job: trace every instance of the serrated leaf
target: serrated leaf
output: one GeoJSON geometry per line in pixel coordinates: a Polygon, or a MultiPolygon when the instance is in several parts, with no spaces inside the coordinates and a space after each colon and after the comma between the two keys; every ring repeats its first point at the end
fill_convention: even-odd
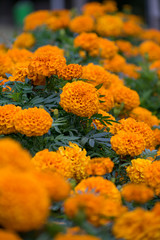
{"type": "Polygon", "coordinates": [[[92,147],[94,147],[95,143],[95,140],[94,139],[90,139],[89,141],[89,145],[92,147]]]}

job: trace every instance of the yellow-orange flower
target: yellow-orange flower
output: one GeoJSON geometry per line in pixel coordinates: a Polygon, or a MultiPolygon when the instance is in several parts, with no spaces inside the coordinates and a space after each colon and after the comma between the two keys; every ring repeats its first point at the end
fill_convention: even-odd
{"type": "Polygon", "coordinates": [[[136,37],[140,36],[140,35],[143,31],[139,24],[132,20],[131,20],[124,22],[123,29],[123,34],[127,36],[136,36],[136,37]]]}
{"type": "Polygon", "coordinates": [[[60,13],[59,16],[56,13],[54,14],[54,10],[52,13],[53,13],[53,15],[52,15],[48,18],[46,19],[45,23],[49,29],[53,30],[54,31],[58,30],[59,29],[68,27],[70,23],[70,15],[68,13],[61,15],[60,13]]]}
{"type": "Polygon", "coordinates": [[[44,45],[46,46],[42,46],[37,49],[34,53],[34,55],[37,54],[35,55],[44,54],[51,54],[64,56],[64,50],[59,48],[60,47],[49,45],[44,45]]]}
{"type": "Polygon", "coordinates": [[[7,53],[7,56],[11,58],[9,59],[13,60],[11,61],[16,64],[17,63],[21,63],[27,61],[29,61],[33,55],[33,53],[28,50],[23,48],[24,49],[15,48],[11,48],[13,49],[9,49],[7,53]]]}
{"type": "Polygon", "coordinates": [[[74,113],[76,115],[83,117],[89,117],[98,112],[99,107],[99,103],[98,94],[96,88],[92,85],[88,83],[81,81],[75,81],[77,82],[68,83],[63,87],[62,92],[60,96],[60,104],[65,111],[74,113]]]}
{"type": "Polygon", "coordinates": [[[88,166],[87,171],[89,175],[104,175],[108,173],[112,172],[114,165],[114,164],[109,157],[106,158],[102,157],[100,158],[92,158],[88,166]]]}
{"type": "Polygon", "coordinates": [[[159,60],[160,58],[160,46],[154,42],[152,41],[148,41],[150,40],[143,42],[142,42],[139,47],[140,54],[143,56],[146,56],[144,55],[148,54],[149,60],[152,61],[159,60]]]}
{"type": "Polygon", "coordinates": [[[24,61],[26,62],[20,62],[15,65],[15,68],[13,73],[12,76],[11,76],[7,79],[10,81],[18,81],[25,82],[25,79],[28,74],[28,69],[29,61],[24,61]]]}
{"type": "Polygon", "coordinates": [[[126,170],[129,177],[131,181],[131,182],[136,183],[144,183],[146,182],[144,173],[145,169],[149,167],[151,165],[151,161],[146,159],[136,158],[138,159],[134,159],[131,161],[132,165],[127,167],[127,169],[126,170]]]}
{"type": "Polygon", "coordinates": [[[29,49],[30,48],[35,44],[35,40],[34,36],[30,33],[25,33],[25,32],[19,35],[18,36],[14,42],[13,44],[13,48],[25,48],[29,49]]]}
{"type": "Polygon", "coordinates": [[[147,202],[153,198],[154,196],[154,191],[150,188],[143,184],[138,184],[130,183],[125,185],[124,185],[121,190],[122,197],[127,201],[130,202],[134,201],[138,203],[142,203],[142,204],[147,202]]]}
{"type": "Polygon", "coordinates": [[[105,87],[101,87],[98,91],[99,95],[100,95],[99,97],[99,100],[104,102],[100,102],[100,109],[101,109],[107,112],[111,110],[114,106],[114,98],[112,94],[109,90],[104,88],[105,87]],[[104,97],[100,97],[100,96],[102,96],[104,97]]]}
{"type": "Polygon", "coordinates": [[[153,132],[155,140],[154,144],[155,146],[160,145],[160,129],[157,128],[153,130],[153,132]]]}
{"type": "Polygon", "coordinates": [[[109,71],[113,72],[118,73],[123,71],[123,68],[126,63],[126,62],[125,58],[118,54],[114,55],[116,56],[112,56],[114,57],[110,59],[105,59],[102,61],[103,65],[104,68],[109,71]]]}
{"type": "Polygon", "coordinates": [[[96,30],[99,35],[106,37],[114,36],[118,36],[122,34],[123,27],[123,23],[120,17],[115,15],[104,15],[106,16],[102,16],[98,18],[96,26],[96,30]]]}
{"type": "Polygon", "coordinates": [[[121,200],[120,192],[118,190],[115,185],[115,184],[108,180],[103,178],[104,177],[98,176],[100,177],[91,177],[83,180],[75,187],[75,191],[76,193],[83,192],[81,193],[89,192],[93,192],[96,194],[104,195],[106,197],[104,198],[109,198],[115,201],[116,201],[120,202],[121,200]]]}
{"type": "Polygon", "coordinates": [[[18,231],[29,231],[34,229],[38,229],[43,226],[48,216],[50,203],[46,189],[41,185],[36,177],[32,173],[28,172],[13,171],[9,169],[2,169],[0,175],[0,223],[2,226],[8,229],[18,231]]]}
{"type": "Polygon", "coordinates": [[[65,80],[72,80],[74,78],[78,79],[81,78],[82,74],[82,66],[78,64],[70,64],[68,65],[67,65],[58,71],[58,74],[57,74],[59,78],[61,78],[65,80]]]}
{"type": "Polygon", "coordinates": [[[0,239],[5,240],[23,240],[15,233],[4,230],[1,229],[0,232],[0,239]]]}
{"type": "Polygon", "coordinates": [[[98,39],[99,49],[99,53],[100,57],[107,59],[110,59],[114,57],[117,53],[118,49],[114,41],[110,41],[110,40],[99,37],[98,39]]]}
{"type": "Polygon", "coordinates": [[[117,131],[119,132],[115,135],[111,137],[111,145],[113,150],[119,155],[126,156],[124,155],[136,156],[142,153],[145,149],[146,143],[142,135],[134,132],[127,131],[121,130],[122,131],[117,131]]]}
{"type": "Polygon", "coordinates": [[[96,18],[105,14],[105,10],[103,6],[98,2],[92,2],[84,4],[82,10],[84,15],[88,15],[92,17],[96,18]]]}
{"type": "Polygon", "coordinates": [[[48,112],[43,109],[35,107],[33,108],[25,109],[20,111],[15,115],[14,124],[15,127],[17,131],[30,137],[33,136],[41,136],[48,132],[52,125],[53,120],[48,112]]]}
{"type": "Polygon", "coordinates": [[[113,0],[106,0],[108,1],[104,1],[103,4],[103,8],[104,8],[106,13],[112,13],[117,11],[117,3],[113,0]]]}
{"type": "Polygon", "coordinates": [[[132,78],[137,79],[141,76],[140,75],[138,72],[140,69],[140,67],[139,67],[134,64],[128,64],[126,63],[123,67],[122,73],[128,77],[132,78]]]}
{"type": "Polygon", "coordinates": [[[100,238],[93,236],[85,234],[77,235],[73,234],[75,235],[73,235],[69,233],[65,234],[60,233],[53,239],[58,240],[100,240],[100,238]]]}
{"type": "Polygon", "coordinates": [[[6,77],[6,73],[11,74],[13,73],[15,65],[11,59],[7,54],[3,53],[4,54],[0,54],[0,72],[1,76],[6,77]]]}
{"type": "Polygon", "coordinates": [[[94,27],[94,21],[92,17],[88,16],[80,15],[82,16],[78,16],[71,20],[69,26],[70,30],[73,32],[80,33],[85,32],[89,32],[93,31],[94,27]]]}
{"type": "Polygon", "coordinates": [[[14,123],[15,114],[19,112],[20,110],[21,112],[21,107],[16,107],[16,106],[12,104],[7,104],[9,105],[0,106],[0,134],[8,134],[17,132],[15,128],[14,123]]]}

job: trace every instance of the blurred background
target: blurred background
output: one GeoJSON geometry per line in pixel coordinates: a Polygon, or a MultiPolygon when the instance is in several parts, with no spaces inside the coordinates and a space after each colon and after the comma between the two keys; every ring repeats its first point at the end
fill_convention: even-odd
{"type": "MultiPolygon", "coordinates": [[[[23,20],[26,15],[33,11],[43,9],[61,9],[68,8],[66,9],[77,8],[79,12],[81,8],[86,2],[94,2],[90,0],[1,0],[0,3],[0,37],[4,38],[12,37],[13,33],[16,29],[22,28],[23,20]]],[[[141,15],[145,21],[151,28],[155,28],[160,29],[160,0],[117,0],[117,5],[119,10],[121,11],[124,5],[128,4],[132,6],[132,12],[137,15],[141,15]]],[[[99,0],[98,2],[103,2],[99,0]]]]}

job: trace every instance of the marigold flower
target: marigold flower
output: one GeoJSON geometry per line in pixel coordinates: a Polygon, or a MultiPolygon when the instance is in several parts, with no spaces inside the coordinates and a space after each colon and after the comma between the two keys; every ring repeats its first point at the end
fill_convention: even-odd
{"type": "Polygon", "coordinates": [[[12,104],[7,104],[9,105],[0,106],[0,134],[8,134],[17,132],[15,128],[14,123],[15,114],[19,112],[20,110],[21,112],[21,107],[16,107],[16,106],[12,104]]]}
{"type": "Polygon", "coordinates": [[[1,138],[0,141],[0,153],[1,151],[0,160],[0,168],[3,168],[8,166],[16,168],[20,170],[27,170],[31,169],[31,156],[27,150],[23,149],[21,145],[19,143],[12,139],[8,138],[1,138]]]}
{"type": "Polygon", "coordinates": [[[151,165],[151,161],[146,159],[136,158],[138,159],[135,159],[131,160],[131,164],[133,165],[127,167],[126,171],[131,181],[131,182],[136,183],[145,183],[146,181],[144,173],[145,169],[146,168],[151,165]]]}
{"type": "Polygon", "coordinates": [[[89,32],[93,31],[94,27],[94,21],[92,17],[88,16],[80,15],[82,16],[78,16],[71,20],[69,26],[70,30],[73,32],[80,33],[85,32],[89,32]]]}
{"type": "Polygon", "coordinates": [[[130,21],[125,21],[123,24],[123,34],[126,36],[136,36],[136,37],[140,36],[140,35],[143,31],[139,24],[132,20],[128,20],[130,21]]]}
{"type": "Polygon", "coordinates": [[[104,158],[103,157],[99,158],[92,158],[88,166],[88,167],[87,171],[89,175],[104,175],[108,173],[112,172],[114,165],[114,164],[108,156],[108,158],[104,158]]]}
{"type": "Polygon", "coordinates": [[[71,178],[72,177],[71,170],[71,165],[69,159],[66,158],[59,153],[57,152],[49,151],[48,149],[44,149],[44,150],[37,152],[33,158],[32,159],[32,163],[38,171],[39,170],[45,170],[50,169],[59,173],[63,176],[67,178],[71,178]]]}
{"type": "Polygon", "coordinates": [[[64,110],[68,112],[71,112],[76,115],[83,117],[89,117],[98,112],[99,106],[98,92],[94,86],[88,83],[81,81],[75,81],[77,82],[68,83],[63,87],[62,92],[60,96],[60,103],[59,103],[64,110]]]}
{"type": "Polygon", "coordinates": [[[100,238],[93,236],[85,234],[77,235],[74,234],[74,235],[68,233],[66,234],[59,233],[54,239],[57,240],[100,240],[100,238]]]}
{"type": "Polygon", "coordinates": [[[145,203],[152,199],[154,196],[154,191],[150,188],[143,184],[136,184],[131,183],[124,185],[121,190],[122,197],[127,201],[130,202],[135,201],[135,202],[144,204],[145,203]]]}
{"type": "Polygon", "coordinates": [[[123,67],[122,73],[128,77],[132,78],[137,79],[140,77],[140,73],[139,75],[138,70],[140,70],[140,67],[139,67],[134,64],[125,64],[123,67]]]}
{"type": "Polygon", "coordinates": [[[66,80],[72,80],[74,78],[79,79],[82,75],[82,66],[78,64],[70,64],[63,67],[63,68],[59,70],[57,76],[58,74],[58,77],[63,79],[66,80]]]}
{"type": "Polygon", "coordinates": [[[148,54],[149,60],[152,61],[159,60],[160,58],[160,46],[154,42],[152,41],[148,41],[150,40],[143,42],[142,42],[139,47],[140,54],[143,56],[146,56],[144,55],[148,54]]]}
{"type": "Polygon", "coordinates": [[[158,75],[159,80],[160,78],[160,60],[158,60],[154,61],[150,66],[151,71],[152,70],[156,70],[156,71],[158,75]]]}
{"type": "Polygon", "coordinates": [[[138,107],[140,104],[140,100],[139,96],[137,92],[127,87],[122,85],[118,85],[114,90],[112,88],[112,92],[114,97],[115,103],[122,104],[120,103],[124,103],[124,108],[127,110],[132,110],[134,108],[138,107]]]}
{"type": "Polygon", "coordinates": [[[17,234],[4,230],[0,230],[0,239],[5,240],[22,240],[17,234]]]}
{"type": "Polygon", "coordinates": [[[156,145],[160,145],[160,129],[157,128],[153,130],[153,134],[154,134],[155,141],[153,145],[158,146],[156,145]]]}
{"type": "Polygon", "coordinates": [[[143,152],[145,148],[146,144],[146,143],[142,135],[134,132],[127,131],[121,130],[122,131],[117,131],[119,132],[115,135],[111,137],[111,145],[113,150],[119,155],[126,156],[124,155],[137,156],[143,152]]]}
{"type": "Polygon", "coordinates": [[[42,46],[37,49],[34,53],[34,55],[45,54],[59,55],[64,56],[64,50],[59,48],[60,47],[49,45],[44,45],[46,46],[42,46]]]}
{"type": "Polygon", "coordinates": [[[89,192],[94,192],[97,194],[103,195],[106,197],[104,198],[109,198],[116,201],[121,202],[121,198],[120,193],[116,187],[115,184],[108,180],[103,178],[104,177],[98,176],[100,177],[90,177],[81,181],[75,188],[75,192],[78,193],[80,192],[85,193],[86,191],[89,192]]]}
{"type": "Polygon", "coordinates": [[[95,2],[89,2],[91,3],[87,3],[83,5],[82,10],[82,11],[84,15],[88,15],[95,18],[99,17],[105,14],[105,10],[101,3],[95,2]]]}
{"type": "Polygon", "coordinates": [[[113,58],[109,59],[105,59],[102,61],[103,65],[103,66],[105,69],[106,70],[113,72],[118,73],[123,71],[123,68],[126,63],[126,62],[125,58],[118,54],[116,54],[113,58]]]}
{"type": "Polygon", "coordinates": [[[140,37],[142,38],[140,39],[146,40],[150,40],[154,41],[159,44],[160,42],[160,31],[157,29],[147,29],[143,30],[143,31],[140,37]]]}
{"type": "Polygon", "coordinates": [[[70,142],[68,147],[60,147],[57,152],[61,154],[61,155],[69,160],[70,164],[69,163],[70,169],[71,178],[73,178],[77,180],[78,181],[87,177],[88,177],[87,168],[90,161],[90,157],[85,155],[87,154],[87,153],[85,149],[82,150],[78,145],[70,142]]]}
{"type": "Polygon", "coordinates": [[[3,53],[4,54],[0,54],[0,73],[2,77],[6,77],[6,73],[11,74],[13,73],[15,65],[11,59],[8,55],[3,53]]]}
{"type": "Polygon", "coordinates": [[[69,184],[64,178],[64,177],[57,173],[49,170],[50,171],[46,170],[48,171],[42,171],[37,173],[37,176],[39,180],[44,186],[47,190],[49,195],[52,200],[57,202],[60,201],[61,201],[67,198],[70,192],[71,188],[69,184]]]}
{"type": "Polygon", "coordinates": [[[99,97],[100,100],[100,101],[104,101],[102,102],[100,102],[100,110],[101,109],[107,112],[111,110],[114,106],[114,98],[112,94],[109,90],[104,88],[105,87],[101,87],[98,91],[99,95],[100,95],[99,97]],[[102,96],[104,97],[100,97],[101,96],[102,96]]]}
{"type": "Polygon", "coordinates": [[[141,208],[136,208],[135,210],[128,212],[124,213],[123,215],[116,219],[112,229],[113,233],[117,240],[121,238],[131,240],[140,239],[151,240],[149,239],[157,240],[159,239],[160,233],[160,222],[159,217],[156,217],[155,213],[151,212],[152,211],[147,211],[141,208]]]}
{"type": "Polygon", "coordinates": [[[25,33],[25,32],[19,35],[18,36],[14,42],[13,44],[13,48],[25,48],[29,49],[30,48],[35,44],[35,40],[34,36],[30,33],[25,33]]]}
{"type": "Polygon", "coordinates": [[[117,3],[113,0],[106,0],[108,1],[104,1],[103,5],[103,9],[104,8],[106,13],[112,13],[117,11],[118,10],[117,7],[117,3]]]}
{"type": "Polygon", "coordinates": [[[13,81],[18,81],[25,82],[25,79],[28,74],[28,69],[29,61],[24,61],[26,62],[20,62],[15,65],[15,68],[13,73],[12,76],[9,77],[8,80],[13,81]]]}
{"type": "Polygon", "coordinates": [[[34,136],[41,136],[48,132],[52,125],[53,120],[49,114],[48,112],[43,109],[35,107],[33,108],[25,109],[20,111],[15,115],[14,124],[16,130],[22,134],[24,134],[29,137],[34,136]]]}
{"type": "Polygon", "coordinates": [[[12,48],[13,49],[9,49],[7,53],[7,56],[11,58],[9,59],[13,60],[11,61],[16,64],[17,63],[21,63],[27,61],[29,61],[33,55],[33,53],[26,49],[12,48]]]}
{"type": "Polygon", "coordinates": [[[50,14],[48,10],[41,10],[34,12],[28,15],[27,16],[24,20],[24,31],[28,31],[33,30],[42,25],[45,24],[46,19],[50,17],[50,14]]]}
{"type": "Polygon", "coordinates": [[[100,57],[107,59],[110,59],[114,57],[117,53],[118,49],[114,41],[110,41],[110,40],[99,37],[98,39],[99,49],[99,53],[100,57]]]}
{"type": "Polygon", "coordinates": [[[41,185],[36,177],[32,173],[28,172],[13,171],[9,169],[2,169],[0,176],[0,196],[1,194],[0,203],[0,224],[4,227],[11,230],[20,231],[29,231],[34,229],[38,229],[43,226],[48,216],[49,212],[49,207],[50,203],[46,189],[41,185]]]}
{"type": "Polygon", "coordinates": [[[89,65],[83,66],[83,71],[82,78],[85,79],[89,80],[89,82],[95,86],[101,84],[103,84],[103,87],[107,88],[109,87],[111,83],[113,78],[114,78],[114,75],[110,73],[109,72],[104,70],[104,68],[98,65],[95,65],[92,63],[87,64],[89,65]]]}
{"type": "Polygon", "coordinates": [[[59,29],[68,27],[70,23],[70,17],[69,15],[59,16],[51,15],[53,16],[51,16],[47,19],[46,19],[45,23],[49,29],[53,30],[54,31],[59,30],[59,29]]]}
{"type": "Polygon", "coordinates": [[[106,16],[102,16],[97,19],[96,30],[99,35],[106,37],[115,36],[115,37],[120,35],[122,34],[123,26],[123,22],[119,16],[111,15],[104,15],[106,16]]]}
{"type": "Polygon", "coordinates": [[[77,194],[72,196],[65,201],[64,206],[64,210],[65,212],[69,218],[75,218],[79,211],[83,210],[86,216],[87,220],[95,226],[99,226],[107,223],[110,221],[111,217],[116,217],[123,213],[126,209],[126,208],[122,206],[120,202],[114,201],[111,199],[106,199],[105,196],[101,195],[96,195],[92,193],[84,193],[80,194],[77,194]]]}

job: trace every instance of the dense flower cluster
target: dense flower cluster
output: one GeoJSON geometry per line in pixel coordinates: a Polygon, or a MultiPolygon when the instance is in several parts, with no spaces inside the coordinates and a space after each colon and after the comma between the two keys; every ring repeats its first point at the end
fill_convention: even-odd
{"type": "Polygon", "coordinates": [[[23,33],[19,35],[14,42],[13,45],[14,48],[31,48],[35,43],[35,39],[33,35],[29,33],[23,33]]]}
{"type": "Polygon", "coordinates": [[[92,158],[88,166],[88,167],[87,171],[89,175],[106,175],[104,174],[108,173],[112,172],[114,165],[114,164],[111,160],[110,158],[92,158]]]}
{"type": "Polygon", "coordinates": [[[66,66],[58,71],[58,77],[63,79],[66,80],[72,80],[74,78],[78,79],[81,78],[82,74],[82,66],[78,64],[70,64],[66,66]]]}
{"type": "Polygon", "coordinates": [[[84,15],[76,17],[72,20],[71,21],[69,26],[71,31],[78,33],[87,32],[91,32],[94,28],[94,21],[92,17],[88,16],[82,16],[84,15]]]}

